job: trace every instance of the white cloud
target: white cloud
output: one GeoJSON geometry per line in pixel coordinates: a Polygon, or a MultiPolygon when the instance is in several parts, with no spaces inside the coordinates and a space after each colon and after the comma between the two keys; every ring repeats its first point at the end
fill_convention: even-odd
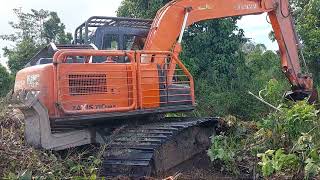
{"type": "Polygon", "coordinates": [[[268,36],[272,29],[272,25],[267,22],[267,17],[266,19],[267,14],[263,14],[261,15],[254,15],[244,16],[238,23],[239,27],[240,27],[245,30],[245,35],[247,38],[251,38],[252,40],[253,41],[257,43],[261,43],[265,44],[267,48],[272,50],[276,50],[278,49],[278,45],[274,42],[271,41],[268,36]]]}

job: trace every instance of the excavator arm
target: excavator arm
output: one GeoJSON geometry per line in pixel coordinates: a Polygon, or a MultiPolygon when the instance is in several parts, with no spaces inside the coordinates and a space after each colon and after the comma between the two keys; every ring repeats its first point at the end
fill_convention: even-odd
{"type": "Polygon", "coordinates": [[[215,19],[227,17],[267,13],[271,22],[280,51],[282,69],[287,78],[292,86],[292,91],[286,95],[293,100],[300,100],[309,97],[309,102],[315,102],[317,99],[317,93],[314,88],[312,76],[309,74],[303,74],[299,59],[299,40],[296,33],[291,13],[289,9],[289,5],[288,0],[230,0],[226,1],[214,0],[173,0],[161,9],[158,11],[145,44],[144,50],[157,50],[166,51],[173,50],[177,56],[180,53],[181,49],[180,45],[184,31],[186,27],[202,20],[215,19]]]}

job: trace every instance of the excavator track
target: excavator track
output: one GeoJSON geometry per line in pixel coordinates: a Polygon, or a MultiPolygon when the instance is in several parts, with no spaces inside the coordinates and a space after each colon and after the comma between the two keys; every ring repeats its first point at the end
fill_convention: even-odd
{"type": "MultiPolygon", "coordinates": [[[[106,126],[100,126],[83,129],[53,133],[55,130],[51,128],[50,121],[45,108],[37,99],[37,94],[23,91],[17,94],[13,94],[11,99],[14,104],[13,108],[18,108],[25,114],[25,132],[26,142],[37,148],[41,148],[55,150],[60,150],[72,147],[93,143],[99,143],[108,145],[107,146],[99,176],[109,178],[120,176],[127,176],[133,178],[137,178],[147,176],[157,176],[161,175],[174,167],[207,149],[211,144],[210,138],[215,132],[215,128],[220,118],[187,118],[183,117],[169,118],[152,118],[153,122],[150,123],[150,119],[146,120],[142,118],[135,122],[131,121],[125,124],[125,127],[118,126],[113,128],[115,133],[106,126]]],[[[63,128],[69,128],[69,125],[63,128]]]]}
{"type": "Polygon", "coordinates": [[[165,118],[163,122],[144,125],[131,126],[124,129],[109,142],[106,150],[104,156],[103,164],[101,169],[100,176],[110,178],[120,176],[127,176],[133,178],[137,178],[147,176],[158,176],[168,170],[189,159],[193,156],[207,149],[210,144],[210,137],[214,132],[215,127],[218,121],[218,118],[165,118]]]}

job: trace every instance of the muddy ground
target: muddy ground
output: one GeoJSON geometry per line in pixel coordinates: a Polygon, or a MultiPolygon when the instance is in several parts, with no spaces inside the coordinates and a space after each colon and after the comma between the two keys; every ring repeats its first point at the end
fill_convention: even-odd
{"type": "Polygon", "coordinates": [[[212,164],[206,152],[204,152],[183,163],[172,169],[163,176],[157,178],[161,178],[171,176],[177,173],[181,173],[183,175],[179,176],[178,180],[224,180],[243,179],[253,179],[246,175],[242,175],[239,177],[232,177],[221,172],[221,167],[219,167],[219,164],[212,164]]]}
{"type": "MultiPolygon", "coordinates": [[[[180,174],[176,180],[240,180],[249,180],[254,179],[248,175],[241,175],[238,177],[233,177],[222,172],[221,171],[221,166],[218,165],[220,164],[212,164],[206,152],[204,152],[181,164],[170,170],[166,173],[158,177],[154,178],[141,178],[138,180],[161,180],[161,179],[176,175],[176,174],[180,174]]],[[[131,180],[130,178],[122,177],[117,177],[119,178],[115,178],[112,180],[131,180]]]]}

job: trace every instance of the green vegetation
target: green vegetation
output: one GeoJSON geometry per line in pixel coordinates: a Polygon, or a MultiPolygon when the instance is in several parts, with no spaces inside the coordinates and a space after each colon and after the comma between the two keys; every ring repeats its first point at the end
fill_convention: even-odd
{"type": "Polygon", "coordinates": [[[240,165],[245,161],[248,165],[246,171],[251,171],[258,165],[254,161],[255,157],[259,158],[260,173],[265,177],[283,178],[288,177],[298,177],[313,178],[319,175],[320,170],[319,161],[320,144],[318,140],[320,136],[320,123],[318,115],[319,111],[315,109],[315,107],[304,102],[300,102],[289,107],[280,107],[280,111],[271,113],[266,117],[256,122],[251,122],[251,125],[247,122],[235,121],[237,123],[230,123],[227,118],[226,123],[230,125],[230,129],[227,133],[222,135],[213,137],[212,140],[213,144],[208,153],[210,157],[213,161],[218,159],[224,163],[227,170],[235,174],[239,174],[240,170],[240,165]]]}
{"type": "MultiPolygon", "coordinates": [[[[239,175],[240,169],[240,165],[244,163],[249,165],[246,170],[251,172],[258,165],[255,163],[255,157],[259,157],[260,161],[258,164],[261,166],[261,172],[264,177],[269,177],[271,176],[276,178],[293,177],[295,176],[309,178],[318,175],[319,171],[319,157],[320,145],[318,139],[320,136],[320,123],[318,115],[319,111],[315,107],[304,102],[300,102],[289,106],[285,105],[279,106],[280,111],[273,112],[256,122],[246,122],[240,121],[235,118],[225,118],[226,125],[229,126],[229,130],[221,135],[212,137],[212,147],[209,149],[208,154],[212,161],[219,160],[224,163],[226,170],[234,174],[239,175]]],[[[268,99],[280,99],[273,94],[277,86],[274,81],[270,81],[266,90],[268,95],[273,97],[268,99]]]]}
{"type": "Polygon", "coordinates": [[[144,19],[150,18],[150,19],[154,17],[158,10],[167,3],[171,1],[172,0],[127,0],[123,0],[120,7],[119,7],[117,12],[117,16],[127,17],[138,18],[146,18],[144,19]]]}
{"type": "Polygon", "coordinates": [[[320,0],[292,0],[294,14],[295,14],[297,29],[298,32],[302,41],[303,50],[305,55],[305,57],[311,72],[313,73],[316,81],[318,84],[320,81],[320,74],[319,70],[320,66],[319,62],[320,58],[320,4],[320,0]]]}
{"type": "Polygon", "coordinates": [[[262,172],[264,177],[267,177],[275,173],[279,173],[283,171],[288,172],[294,173],[294,171],[298,169],[299,165],[299,158],[294,154],[289,154],[287,155],[283,149],[279,149],[276,151],[272,150],[268,150],[264,153],[260,154],[258,154],[258,157],[261,158],[261,162],[259,164],[262,168],[262,172]]]}
{"type": "MultiPolygon", "coordinates": [[[[261,113],[260,117],[256,117],[250,122],[237,120],[230,124],[230,118],[226,118],[225,123],[229,125],[229,130],[218,136],[212,136],[212,147],[209,149],[208,154],[212,161],[218,160],[223,162],[225,170],[238,176],[241,172],[254,174],[254,176],[260,175],[269,179],[318,179],[320,171],[320,158],[319,154],[320,150],[320,145],[318,141],[320,135],[319,112],[314,105],[310,105],[305,102],[282,104],[281,97],[280,93],[287,85],[279,75],[279,71],[273,69],[274,65],[271,61],[267,62],[264,60],[273,59],[274,54],[264,53],[258,52],[265,47],[258,45],[254,48],[249,43],[243,47],[245,53],[249,48],[251,51],[246,57],[247,66],[251,63],[257,63],[258,66],[253,65],[251,68],[256,76],[256,82],[261,83],[272,74],[275,75],[261,92],[261,97],[272,104],[281,104],[277,108],[281,110],[275,112],[268,109],[267,114],[261,113]],[[262,67],[261,72],[257,68],[262,67]],[[246,164],[245,169],[243,165],[246,164]]],[[[314,75],[316,81],[315,84],[319,84],[319,65],[318,61],[320,56],[319,51],[320,38],[319,7],[320,0],[292,0],[292,6],[298,30],[302,43],[304,54],[311,71],[314,75]]]]}
{"type": "Polygon", "coordinates": [[[6,69],[6,68],[1,65],[0,66],[0,86],[1,88],[0,93],[0,97],[4,97],[7,93],[8,92],[9,92],[12,87],[11,87],[13,80],[12,76],[10,74],[6,69]]]}
{"type": "Polygon", "coordinates": [[[11,41],[15,43],[15,46],[12,48],[4,47],[4,56],[8,58],[8,65],[10,70],[14,75],[18,71],[24,67],[35,54],[41,48],[51,42],[60,43],[70,43],[72,39],[71,33],[65,33],[65,25],[61,21],[56,12],[52,12],[40,9],[39,11],[33,9],[27,13],[22,11],[22,9],[13,9],[14,12],[18,19],[18,22],[8,22],[14,30],[14,34],[2,35],[0,37],[1,39],[11,41]]]}
{"type": "Polygon", "coordinates": [[[65,26],[60,20],[56,12],[52,12],[44,10],[39,10],[39,11],[32,9],[31,12],[23,12],[22,9],[13,9],[14,12],[18,19],[17,22],[9,22],[9,23],[13,29],[13,34],[4,35],[0,35],[0,39],[10,41],[15,44],[13,48],[7,47],[3,48],[4,52],[4,57],[8,57],[8,65],[11,75],[1,66],[0,69],[1,77],[0,81],[0,85],[6,88],[1,88],[0,92],[0,96],[6,95],[13,85],[12,77],[21,69],[26,65],[29,60],[34,56],[37,51],[50,42],[63,43],[70,43],[72,37],[71,33],[65,33],[65,26]],[[1,84],[4,83],[4,86],[1,84]]]}

